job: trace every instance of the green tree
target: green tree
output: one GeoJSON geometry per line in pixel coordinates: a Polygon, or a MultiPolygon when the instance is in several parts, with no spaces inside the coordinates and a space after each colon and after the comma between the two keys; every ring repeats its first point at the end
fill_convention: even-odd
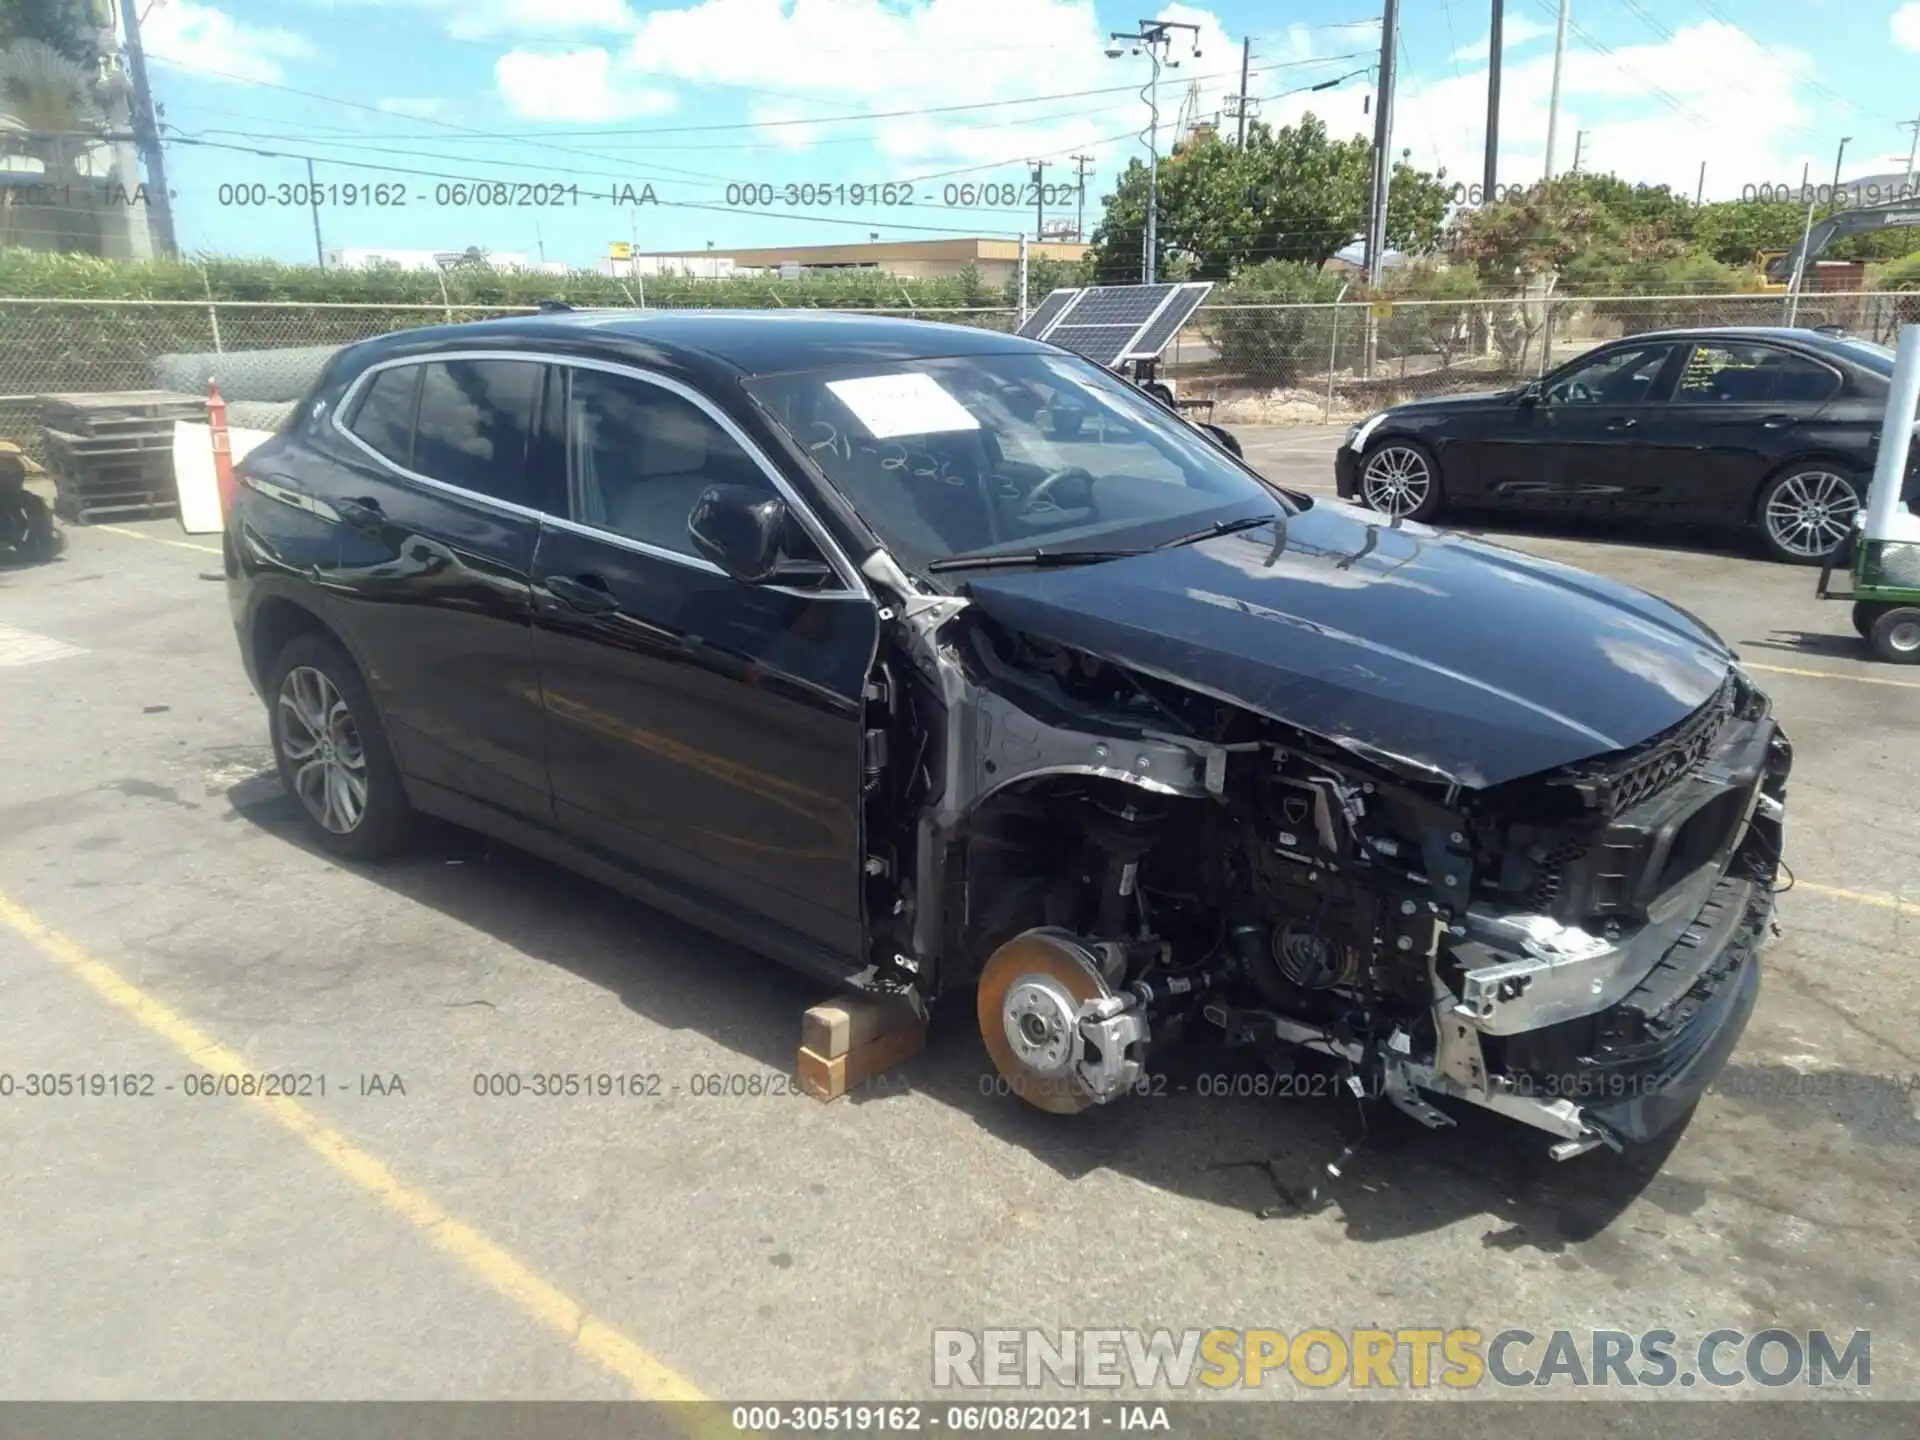
{"type": "MultiPolygon", "coordinates": [[[[1363,137],[1333,141],[1322,121],[1310,114],[1297,125],[1275,129],[1257,122],[1250,127],[1244,150],[1212,135],[1179,147],[1160,166],[1156,272],[1175,273],[1184,261],[1196,278],[1221,279],[1264,261],[1295,261],[1317,267],[1358,238],[1366,223],[1371,148],[1363,137]]],[[[1134,160],[1108,199],[1092,240],[1095,276],[1104,283],[1124,283],[1139,278],[1148,188],[1146,166],[1134,160]]],[[[1397,162],[1388,198],[1388,244],[1404,251],[1425,251],[1438,242],[1450,195],[1443,178],[1397,162]]]]}
{"type": "Polygon", "coordinates": [[[1334,305],[1344,282],[1315,264],[1294,260],[1268,260],[1246,266],[1227,287],[1214,291],[1211,304],[1200,312],[1202,329],[1219,352],[1221,364],[1230,373],[1258,383],[1280,386],[1291,385],[1303,369],[1324,365],[1340,315],[1334,305]]]}
{"type": "Polygon", "coordinates": [[[1396,307],[1377,327],[1379,353],[1384,356],[1439,355],[1442,369],[1450,369],[1455,356],[1468,343],[1482,288],[1479,275],[1470,265],[1440,265],[1429,261],[1407,266],[1394,273],[1385,293],[1396,307]]]}

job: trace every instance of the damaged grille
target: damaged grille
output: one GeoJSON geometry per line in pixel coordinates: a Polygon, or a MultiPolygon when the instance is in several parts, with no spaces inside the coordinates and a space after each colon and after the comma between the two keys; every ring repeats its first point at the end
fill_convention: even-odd
{"type": "Polygon", "coordinates": [[[1734,715],[1740,699],[1736,677],[1729,675],[1715,696],[1670,730],[1595,767],[1586,767],[1569,778],[1593,786],[1602,808],[1610,815],[1619,815],[1649,800],[1692,773],[1709,752],[1722,725],[1734,715]]]}

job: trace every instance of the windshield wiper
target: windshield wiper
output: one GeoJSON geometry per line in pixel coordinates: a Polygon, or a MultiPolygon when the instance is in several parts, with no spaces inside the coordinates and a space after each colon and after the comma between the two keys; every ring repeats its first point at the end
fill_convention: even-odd
{"type": "Polygon", "coordinates": [[[930,561],[926,567],[930,573],[978,568],[1068,566],[1097,563],[1138,555],[1146,552],[1136,549],[1050,551],[1041,548],[1027,551],[986,554],[973,556],[961,555],[930,561]]]}
{"type": "Polygon", "coordinates": [[[1175,548],[1200,541],[1230,534],[1268,524],[1284,523],[1286,517],[1282,515],[1262,515],[1242,517],[1219,522],[1196,531],[1176,537],[1153,547],[1159,549],[1175,548]]]}

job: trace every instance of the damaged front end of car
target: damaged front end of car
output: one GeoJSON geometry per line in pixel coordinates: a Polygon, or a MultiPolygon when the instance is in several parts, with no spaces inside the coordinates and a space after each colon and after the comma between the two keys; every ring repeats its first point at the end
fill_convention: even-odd
{"type": "Polygon", "coordinates": [[[881,551],[866,569],[887,602],[884,639],[869,690],[865,828],[873,985],[961,1003],[972,990],[984,1042],[1012,1091],[1046,1110],[1073,1112],[1134,1094],[1163,1048],[1190,1041],[1249,1048],[1283,1068],[1311,1050],[1341,1070],[1356,1094],[1381,1096],[1430,1128],[1455,1123],[1436,1098],[1477,1105],[1547,1133],[1556,1158],[1646,1141],[1684,1118],[1738,1041],[1757,994],[1760,949],[1771,932],[1791,750],[1764,697],[1730,661],[1711,696],[1655,736],[1595,757],[1488,784],[1329,726],[1311,730],[1202,686],[1030,632],[964,597],[932,593],[909,579],[881,551]]]}

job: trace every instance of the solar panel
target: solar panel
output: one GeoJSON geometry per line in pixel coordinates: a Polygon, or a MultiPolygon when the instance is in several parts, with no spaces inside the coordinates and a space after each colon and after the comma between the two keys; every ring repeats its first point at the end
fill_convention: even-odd
{"type": "Polygon", "coordinates": [[[1125,358],[1136,359],[1155,359],[1164,351],[1206,298],[1212,287],[1212,282],[1190,282],[1177,287],[1172,295],[1133,340],[1125,358]]]}
{"type": "Polygon", "coordinates": [[[1068,324],[1056,326],[1046,338],[1048,342],[1066,349],[1104,366],[1110,366],[1122,358],[1139,326],[1137,322],[1092,325],[1068,324]]]}
{"type": "Polygon", "coordinates": [[[1076,297],[1082,292],[1078,289],[1059,289],[1051,292],[1027,318],[1017,331],[1020,336],[1028,338],[1040,338],[1076,297]]]}
{"type": "Polygon", "coordinates": [[[1153,358],[1165,349],[1211,289],[1211,281],[1179,284],[1109,286],[1051,292],[1018,332],[1025,337],[1045,340],[1108,367],[1125,360],[1153,358]]]}

